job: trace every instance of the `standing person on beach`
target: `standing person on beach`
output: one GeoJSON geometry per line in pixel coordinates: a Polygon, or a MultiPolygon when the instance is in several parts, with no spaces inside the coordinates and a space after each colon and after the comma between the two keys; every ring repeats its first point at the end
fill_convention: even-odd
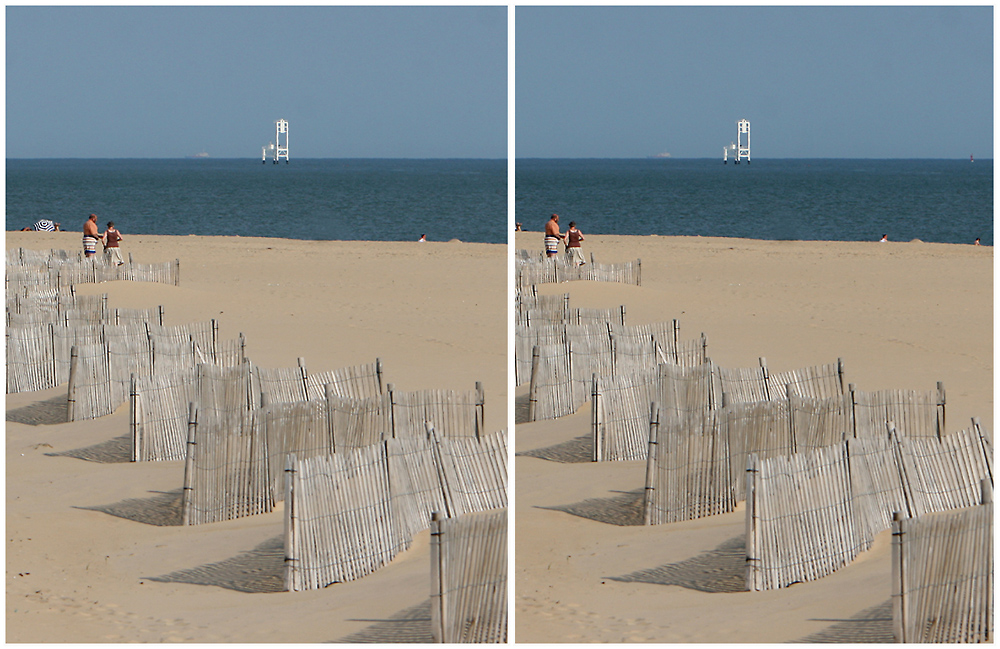
{"type": "Polygon", "coordinates": [[[96,243],[101,237],[98,230],[96,214],[90,214],[87,221],[83,224],[83,246],[86,259],[94,257],[96,253],[96,243]]]}
{"type": "Polygon", "coordinates": [[[558,254],[558,244],[563,238],[559,231],[559,227],[558,223],[559,217],[557,214],[552,214],[550,219],[545,226],[545,247],[546,253],[549,258],[553,257],[558,254]]]}
{"type": "Polygon", "coordinates": [[[120,232],[116,229],[113,221],[107,222],[107,228],[103,236],[105,254],[109,262],[114,263],[119,267],[124,264],[119,247],[119,243],[122,239],[120,232]]]}
{"type": "Polygon", "coordinates": [[[569,228],[565,236],[566,240],[566,251],[569,259],[575,266],[581,266],[586,263],[582,253],[582,249],[580,244],[584,239],[581,231],[577,229],[575,221],[569,222],[569,228]]]}

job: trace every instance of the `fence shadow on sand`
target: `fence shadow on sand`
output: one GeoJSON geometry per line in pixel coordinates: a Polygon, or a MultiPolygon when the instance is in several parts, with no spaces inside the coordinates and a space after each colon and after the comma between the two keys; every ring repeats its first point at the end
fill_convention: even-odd
{"type": "Polygon", "coordinates": [[[69,457],[93,462],[109,464],[114,463],[128,463],[132,461],[132,438],[129,433],[91,446],[66,451],[45,453],[49,457],[69,457]]]}
{"type": "Polygon", "coordinates": [[[589,499],[574,504],[546,507],[539,507],[547,510],[558,511],[612,525],[625,526],[643,525],[643,488],[627,492],[617,492],[622,495],[606,498],[589,499]]]}
{"type": "Polygon", "coordinates": [[[371,626],[335,641],[337,643],[432,643],[430,599],[403,610],[387,619],[374,620],[350,620],[355,621],[375,622],[371,626]]]}
{"type": "Polygon", "coordinates": [[[892,606],[891,599],[880,604],[866,609],[848,619],[813,620],[835,622],[830,627],[795,641],[797,643],[894,643],[893,629],[892,606]]]}
{"type": "Polygon", "coordinates": [[[516,456],[532,457],[554,462],[567,463],[593,463],[593,443],[592,436],[588,434],[548,447],[515,453],[516,456]]]}
{"type": "Polygon", "coordinates": [[[78,509],[96,511],[141,523],[157,526],[179,526],[182,522],[182,499],[183,488],[167,492],[150,492],[157,494],[149,498],[136,498],[126,499],[113,504],[82,507],[74,507],[78,509]]]}
{"type": "Polygon", "coordinates": [[[151,581],[169,583],[180,583],[219,587],[246,593],[273,593],[286,591],[284,580],[284,561],[285,553],[283,536],[277,536],[261,543],[251,550],[225,560],[155,577],[146,577],[151,581]]]}
{"type": "Polygon", "coordinates": [[[703,553],[684,561],[643,570],[610,579],[617,582],[644,583],[663,585],[674,585],[709,593],[727,593],[746,592],[746,560],[745,539],[742,535],[728,540],[712,550],[703,553]]]}
{"type": "Polygon", "coordinates": [[[67,397],[63,395],[58,395],[49,399],[40,401],[6,411],[6,421],[34,426],[67,423],[67,397]]]}

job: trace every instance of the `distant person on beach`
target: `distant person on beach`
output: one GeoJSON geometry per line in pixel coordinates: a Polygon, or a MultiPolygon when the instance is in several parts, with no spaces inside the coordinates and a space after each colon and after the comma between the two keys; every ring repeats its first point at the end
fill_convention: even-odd
{"type": "Polygon", "coordinates": [[[976,246],[980,246],[981,244],[980,239],[978,236],[975,240],[974,245],[976,246]]]}
{"type": "MultiPolygon", "coordinates": [[[[30,229],[34,231],[43,231],[47,232],[56,231],[61,231],[61,224],[53,222],[52,220],[46,219],[40,219],[34,223],[30,229]]],[[[26,231],[29,228],[25,228],[26,231]]]]}
{"type": "Polygon", "coordinates": [[[115,227],[114,222],[109,221],[105,232],[103,236],[105,254],[109,262],[114,263],[118,266],[124,265],[124,262],[120,252],[119,243],[122,239],[120,232],[115,227]]]}
{"type": "Polygon", "coordinates": [[[881,240],[880,238],[879,242],[888,242],[887,234],[883,234],[881,240]]]}
{"type": "Polygon", "coordinates": [[[545,226],[545,247],[546,253],[549,258],[553,257],[558,254],[558,244],[563,238],[559,231],[559,224],[558,226],[559,216],[556,214],[552,214],[550,219],[545,226]]]}
{"type": "Polygon", "coordinates": [[[586,263],[582,253],[581,243],[584,239],[581,231],[577,229],[575,221],[571,221],[565,236],[566,240],[566,249],[567,255],[572,263],[577,266],[581,266],[586,263]]]}
{"type": "Polygon", "coordinates": [[[519,222],[518,221],[515,225],[515,231],[522,231],[522,224],[519,222]]]}
{"type": "Polygon", "coordinates": [[[427,241],[426,236],[426,234],[421,234],[420,238],[417,240],[420,242],[425,242],[427,241]]]}
{"type": "Polygon", "coordinates": [[[98,230],[96,214],[90,214],[88,219],[83,226],[83,245],[85,256],[88,258],[94,257],[96,253],[96,243],[101,237],[98,230]]]}

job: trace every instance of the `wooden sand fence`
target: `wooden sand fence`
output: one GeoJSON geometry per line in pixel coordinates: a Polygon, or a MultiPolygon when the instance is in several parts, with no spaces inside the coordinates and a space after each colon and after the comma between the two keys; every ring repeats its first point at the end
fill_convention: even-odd
{"type": "Polygon", "coordinates": [[[978,486],[984,478],[992,482],[990,464],[991,444],[976,422],[972,428],[948,436],[948,441],[931,438],[904,439],[890,429],[888,446],[872,445],[872,439],[850,439],[838,445],[761,460],[751,454],[747,470],[747,584],[749,590],[766,590],[820,578],[846,565],[873,543],[875,534],[888,528],[889,511],[939,511],[978,504],[978,486]],[[933,485],[912,476],[935,474],[933,485]]]}
{"type": "Polygon", "coordinates": [[[929,391],[903,390],[888,390],[865,392],[856,390],[854,383],[848,385],[854,424],[853,437],[877,436],[883,434],[887,422],[892,422],[909,437],[943,437],[946,431],[945,424],[945,390],[942,382],[938,382],[935,390],[929,391]]]}
{"type": "MultiPolygon", "coordinates": [[[[91,321],[104,321],[108,319],[106,315],[110,310],[107,306],[108,294],[92,295],[77,295],[74,286],[60,289],[28,286],[7,294],[7,325],[30,324],[46,322],[66,324],[69,311],[82,311],[94,314],[91,321]]],[[[120,324],[116,320],[111,324],[120,324]]]]}
{"type": "Polygon", "coordinates": [[[515,296],[515,321],[517,325],[531,326],[548,322],[558,323],[567,321],[569,314],[569,293],[558,295],[538,295],[536,285],[532,284],[526,287],[517,286],[515,296]]]}
{"type": "Polygon", "coordinates": [[[618,263],[598,263],[591,252],[590,263],[578,267],[562,254],[551,258],[539,258],[532,255],[524,256],[518,253],[515,262],[516,275],[514,284],[519,287],[526,287],[537,284],[583,280],[613,282],[641,285],[641,259],[618,263]]]}
{"type": "Polygon", "coordinates": [[[474,390],[468,391],[443,390],[397,391],[391,383],[386,386],[389,399],[391,432],[393,438],[420,436],[426,434],[426,422],[432,422],[438,430],[445,431],[449,437],[473,437],[477,439],[484,435],[484,392],[481,382],[476,381],[474,390]]]}
{"type": "Polygon", "coordinates": [[[959,510],[908,518],[898,512],[893,523],[892,566],[893,629],[896,642],[941,643],[990,643],[994,642],[993,567],[994,513],[991,482],[984,480],[982,505],[959,510]]]}
{"type": "Polygon", "coordinates": [[[161,263],[145,264],[135,263],[129,253],[129,261],[120,266],[113,265],[101,254],[88,259],[72,258],[60,258],[52,254],[43,260],[41,255],[33,255],[25,249],[22,262],[12,264],[10,254],[6,265],[6,288],[13,286],[40,285],[52,288],[61,288],[83,283],[97,283],[111,281],[132,281],[153,282],[179,285],[180,264],[179,259],[161,263]]]}
{"type": "Polygon", "coordinates": [[[507,641],[507,509],[446,519],[436,512],[431,529],[431,610],[432,634],[435,642],[454,643],[503,643],[507,641]]]}
{"type": "Polygon", "coordinates": [[[506,471],[500,482],[498,464],[506,455],[506,434],[502,432],[481,439],[422,437],[388,440],[369,446],[334,454],[301,459],[294,454],[288,455],[285,486],[286,589],[307,590],[362,577],[386,564],[411,542],[412,535],[430,525],[430,512],[468,508],[468,512],[480,511],[482,507],[506,500],[506,471]],[[495,494],[485,499],[454,499],[455,494],[495,494]]]}

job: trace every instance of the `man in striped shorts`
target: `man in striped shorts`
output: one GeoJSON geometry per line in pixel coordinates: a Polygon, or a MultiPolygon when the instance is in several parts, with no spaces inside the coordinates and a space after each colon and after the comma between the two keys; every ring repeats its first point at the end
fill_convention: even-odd
{"type": "Polygon", "coordinates": [[[96,243],[101,238],[98,230],[96,214],[90,214],[88,220],[84,222],[83,231],[83,244],[85,257],[90,258],[96,254],[96,243]]]}
{"type": "Polygon", "coordinates": [[[547,223],[545,229],[545,248],[547,256],[551,258],[558,254],[558,245],[564,236],[560,235],[558,222],[559,218],[557,214],[552,214],[550,219],[547,223]]]}

